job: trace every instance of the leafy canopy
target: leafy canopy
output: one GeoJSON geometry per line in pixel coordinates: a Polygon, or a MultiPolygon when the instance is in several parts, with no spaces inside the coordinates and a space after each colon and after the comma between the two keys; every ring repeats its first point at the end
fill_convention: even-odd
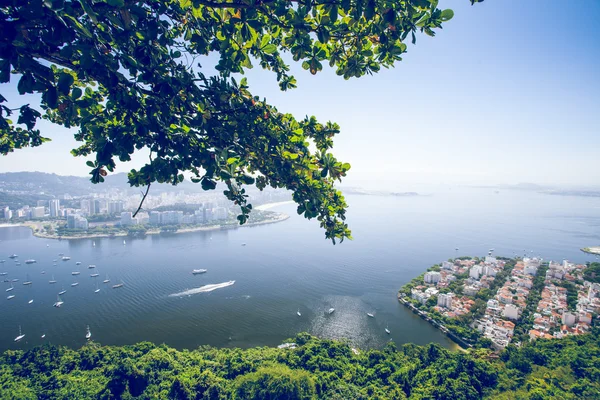
{"type": "Polygon", "coordinates": [[[135,151],[149,149],[151,157],[143,168],[129,172],[129,184],[141,187],[156,182],[180,183],[187,171],[206,190],[215,189],[217,180],[226,183],[225,196],[241,207],[240,224],[245,222],[251,209],[243,186],[253,184],[262,189],[267,185],[291,190],[300,215],[318,219],[331,241],[351,237],[345,220],[346,202],[333,183],[345,176],[351,165],[339,161],[329,152],[340,126],[331,122],[323,123],[310,116],[300,119],[282,112],[250,92],[247,80],[232,77],[256,65],[273,72],[282,91],[294,88],[297,83],[282,55],[286,53],[314,75],[327,63],[346,79],[371,74],[400,61],[408,40],[415,42],[418,31],[432,36],[454,13],[450,10],[440,10],[436,0],[156,0],[148,2],[129,0],[2,0],[0,6],[0,83],[18,80],[18,93],[42,95],[39,107],[24,104],[12,108],[0,93],[0,153],[5,154],[27,146],[38,146],[49,140],[35,127],[40,117],[68,128],[78,127],[75,137],[82,144],[71,152],[77,156],[95,155],[95,161],[88,162],[94,184],[115,168],[115,159],[127,162],[135,151]],[[210,74],[200,61],[210,61],[209,54],[215,54],[217,72],[210,74]]]}

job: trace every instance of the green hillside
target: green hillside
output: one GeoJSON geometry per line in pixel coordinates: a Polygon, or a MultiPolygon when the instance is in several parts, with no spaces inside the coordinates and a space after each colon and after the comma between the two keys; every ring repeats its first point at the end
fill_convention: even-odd
{"type": "Polygon", "coordinates": [[[167,346],[148,343],[120,347],[106,346],[91,343],[78,350],[51,346],[41,347],[28,351],[6,351],[0,359],[0,399],[92,399],[142,398],[179,399],[404,399],[474,399],[483,398],[506,399],[561,399],[600,398],[600,342],[597,328],[592,334],[551,341],[540,340],[521,349],[510,347],[496,359],[486,350],[477,350],[471,353],[453,352],[434,344],[426,346],[406,345],[398,347],[391,343],[383,350],[360,351],[357,355],[346,343],[318,339],[307,334],[299,334],[294,340],[299,347],[292,349],[262,348],[242,349],[220,349],[205,347],[190,351],[180,351],[167,346]]]}

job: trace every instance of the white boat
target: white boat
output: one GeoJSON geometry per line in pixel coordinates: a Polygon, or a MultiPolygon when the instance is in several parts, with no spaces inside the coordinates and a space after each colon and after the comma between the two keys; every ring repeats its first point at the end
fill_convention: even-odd
{"type": "Polygon", "coordinates": [[[96,246],[95,240],[93,243],[93,246],[96,246]]]}
{"type": "Polygon", "coordinates": [[[58,261],[55,259],[54,258],[53,263],[56,263],[58,261]]]}
{"type": "Polygon", "coordinates": [[[43,340],[46,336],[46,334],[42,334],[41,337],[43,340]]]}
{"type": "Polygon", "coordinates": [[[61,260],[63,261],[67,261],[71,259],[71,258],[67,256],[63,256],[61,260]]]}
{"type": "Polygon", "coordinates": [[[41,274],[45,274],[46,273],[45,269],[44,271],[41,271],[41,274]]]}
{"type": "Polygon", "coordinates": [[[246,246],[246,243],[242,243],[242,246],[246,246]]]}
{"type": "Polygon", "coordinates": [[[57,283],[57,282],[54,277],[54,275],[52,275],[52,280],[49,281],[49,284],[53,284],[57,283]]]}
{"type": "Polygon", "coordinates": [[[375,316],[375,315],[371,313],[367,313],[367,316],[371,318],[374,318],[375,316]]]}
{"type": "Polygon", "coordinates": [[[122,281],[121,283],[113,285],[112,288],[115,289],[120,288],[124,286],[124,284],[122,281]]]}
{"type": "Polygon", "coordinates": [[[124,239],[123,241],[123,245],[126,245],[126,241],[124,239]]]}
{"type": "Polygon", "coordinates": [[[58,295],[61,295],[65,294],[67,290],[64,290],[64,287],[63,290],[58,293],[58,295]]]}
{"type": "Polygon", "coordinates": [[[79,261],[74,264],[78,265],[81,265],[81,262],[79,261]]]}
{"type": "Polygon", "coordinates": [[[207,269],[194,269],[193,271],[192,269],[192,274],[196,275],[198,274],[202,274],[207,272],[207,269]]]}
{"type": "Polygon", "coordinates": [[[18,257],[18,255],[17,254],[13,254],[9,256],[10,259],[14,259],[18,257]]]}
{"type": "Polygon", "coordinates": [[[110,282],[110,280],[108,275],[107,273],[106,278],[103,282],[105,284],[110,282]]]}
{"type": "Polygon", "coordinates": [[[0,260],[0,263],[3,263],[1,264],[5,263],[5,260],[0,260]]]}
{"type": "Polygon", "coordinates": [[[392,332],[389,330],[389,326],[390,325],[386,326],[385,331],[388,335],[389,334],[392,332]]]}
{"type": "MultiPolygon", "coordinates": [[[[58,296],[57,295],[57,300],[53,305],[53,307],[60,308],[64,303],[60,298],[60,292],[58,296]]],[[[64,294],[64,291],[63,292],[64,294]]]]}
{"type": "Polygon", "coordinates": [[[26,264],[30,264],[37,263],[37,261],[33,259],[29,259],[25,261],[26,264]]]}
{"type": "Polygon", "coordinates": [[[300,317],[302,315],[299,310],[298,308],[297,315],[300,317]]]}
{"type": "Polygon", "coordinates": [[[21,284],[25,285],[30,285],[32,284],[32,280],[31,282],[29,276],[27,273],[27,278],[25,279],[28,279],[21,284]]]}
{"type": "Polygon", "coordinates": [[[0,272],[0,276],[6,276],[7,274],[7,272],[0,272]]]}
{"type": "Polygon", "coordinates": [[[17,278],[13,279],[12,278],[12,282],[17,282],[20,280],[17,278]]]}
{"type": "Polygon", "coordinates": [[[73,276],[78,275],[81,273],[79,271],[76,271],[72,272],[72,274],[73,276]]]}
{"type": "Polygon", "coordinates": [[[77,282],[75,282],[71,284],[71,287],[74,287],[79,285],[79,283],[77,282]]]}
{"type": "Polygon", "coordinates": [[[50,247],[50,245],[48,244],[45,246],[50,247]]]}
{"type": "Polygon", "coordinates": [[[89,266],[88,264],[88,269],[92,269],[96,268],[96,265],[90,264],[89,266]]]}
{"type": "Polygon", "coordinates": [[[7,300],[11,300],[11,299],[15,298],[15,295],[9,295],[8,297],[7,295],[7,300]]]}
{"type": "Polygon", "coordinates": [[[28,301],[28,304],[32,304],[33,303],[33,299],[32,299],[28,301]]]}
{"type": "Polygon", "coordinates": [[[58,253],[58,256],[64,256],[64,253],[58,253]]]}
{"type": "Polygon", "coordinates": [[[21,327],[20,325],[19,328],[19,334],[14,340],[14,342],[18,342],[24,338],[25,336],[25,334],[22,334],[21,327]]]}
{"type": "Polygon", "coordinates": [[[22,264],[21,263],[17,261],[17,262],[14,264],[18,266],[22,264]]]}
{"type": "Polygon", "coordinates": [[[100,289],[98,287],[98,283],[96,283],[96,288],[94,292],[95,293],[99,293],[100,291],[100,289]]]}
{"type": "Polygon", "coordinates": [[[5,290],[6,292],[10,292],[10,291],[14,290],[14,288],[11,282],[11,287],[5,290]]]}
{"type": "Polygon", "coordinates": [[[90,331],[89,325],[88,324],[86,331],[86,336],[85,336],[87,340],[90,340],[92,335],[90,331]]]}
{"type": "Polygon", "coordinates": [[[331,314],[336,310],[334,308],[329,308],[327,312],[329,313],[327,314],[331,314]]]}
{"type": "Polygon", "coordinates": [[[100,275],[98,273],[94,273],[89,276],[91,277],[97,277],[100,275]]]}

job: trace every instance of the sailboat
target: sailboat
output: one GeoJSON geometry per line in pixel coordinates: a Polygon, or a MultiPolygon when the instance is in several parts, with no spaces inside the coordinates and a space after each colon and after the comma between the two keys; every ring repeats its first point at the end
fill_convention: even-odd
{"type": "Polygon", "coordinates": [[[78,261],[74,264],[79,265],[81,265],[81,263],[82,262],[78,261]]]}
{"type": "Polygon", "coordinates": [[[98,284],[96,281],[96,288],[94,292],[95,293],[99,293],[100,291],[99,287],[98,289],[98,284]]]}
{"type": "Polygon", "coordinates": [[[22,334],[21,327],[20,325],[19,328],[19,334],[14,340],[14,342],[18,342],[24,338],[25,336],[25,334],[22,334]]]}
{"type": "Polygon", "coordinates": [[[385,332],[388,334],[392,333],[391,332],[389,329],[389,325],[390,324],[386,325],[385,332]]]}
{"type": "Polygon", "coordinates": [[[367,316],[371,318],[373,318],[376,316],[372,313],[367,313],[367,316]]]}
{"type": "Polygon", "coordinates": [[[77,282],[75,282],[71,284],[71,287],[74,287],[79,285],[79,283],[77,282]]]}
{"type": "Polygon", "coordinates": [[[126,241],[124,239],[123,241],[123,245],[126,245],[126,241]]]}
{"type": "Polygon", "coordinates": [[[298,308],[297,314],[300,318],[301,316],[301,314],[298,308]]]}
{"type": "Polygon", "coordinates": [[[73,271],[72,274],[73,276],[81,274],[80,273],[80,271],[73,271]]]}
{"type": "Polygon", "coordinates": [[[6,276],[7,274],[7,272],[0,272],[0,276],[6,276]]]}
{"type": "Polygon", "coordinates": [[[327,314],[331,314],[336,310],[334,308],[329,308],[327,312],[329,313],[327,314]]]}
{"type": "Polygon", "coordinates": [[[11,299],[15,298],[15,295],[9,295],[8,297],[7,295],[7,300],[11,300],[11,299]]]}
{"type": "Polygon", "coordinates": [[[107,273],[106,278],[103,282],[104,284],[105,282],[105,284],[110,282],[110,280],[108,275],[107,273]]]}
{"type": "Polygon", "coordinates": [[[11,287],[5,290],[6,292],[10,292],[10,291],[14,290],[14,288],[11,282],[11,287]]]}
{"type": "Polygon", "coordinates": [[[57,295],[57,300],[53,305],[54,307],[59,308],[65,303],[61,300],[60,295],[57,295]]]}
{"type": "Polygon", "coordinates": [[[13,254],[9,256],[10,259],[14,259],[18,257],[18,255],[14,254],[13,254]]]}
{"type": "Polygon", "coordinates": [[[86,331],[86,336],[85,336],[87,340],[90,340],[92,335],[88,324],[86,331]]]}
{"type": "Polygon", "coordinates": [[[52,278],[49,282],[49,284],[53,284],[57,283],[57,282],[54,277],[54,275],[52,275],[52,278]]]}
{"type": "Polygon", "coordinates": [[[93,243],[94,248],[96,245],[95,240],[93,243]]]}
{"type": "Polygon", "coordinates": [[[44,269],[42,272],[41,270],[41,274],[45,274],[46,272],[44,269]]]}
{"type": "Polygon", "coordinates": [[[89,266],[88,264],[88,269],[92,269],[96,268],[96,265],[92,264],[90,264],[89,266]]]}
{"type": "Polygon", "coordinates": [[[31,282],[28,274],[27,275],[27,280],[22,283],[24,285],[30,285],[32,284],[32,280],[31,282]]]}
{"type": "Polygon", "coordinates": [[[32,299],[28,301],[28,304],[32,304],[33,303],[33,299],[32,299]]]}
{"type": "Polygon", "coordinates": [[[97,277],[100,275],[98,273],[94,273],[90,275],[90,277],[94,277],[92,278],[97,277]]]}
{"type": "Polygon", "coordinates": [[[66,293],[67,289],[66,291],[63,286],[63,290],[61,290],[58,294],[58,295],[62,295],[66,293]]]}
{"type": "Polygon", "coordinates": [[[41,337],[43,340],[46,336],[46,334],[42,334],[41,337]]]}
{"type": "Polygon", "coordinates": [[[121,283],[113,285],[112,287],[113,289],[120,288],[124,286],[124,284],[121,280],[121,283]]]}

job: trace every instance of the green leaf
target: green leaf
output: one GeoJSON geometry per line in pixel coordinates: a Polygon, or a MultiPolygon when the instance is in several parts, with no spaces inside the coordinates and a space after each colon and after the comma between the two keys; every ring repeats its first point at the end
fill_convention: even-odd
{"type": "Polygon", "coordinates": [[[447,21],[453,18],[454,14],[453,10],[449,9],[447,9],[442,11],[440,18],[443,21],[447,21]]]}
{"type": "Polygon", "coordinates": [[[261,49],[262,51],[268,54],[272,54],[276,52],[277,50],[277,46],[274,44],[269,44],[262,48],[261,49]]]}
{"type": "Polygon", "coordinates": [[[93,168],[94,166],[95,168],[95,165],[93,161],[88,161],[87,160],[86,165],[93,168]]]}
{"type": "Polygon", "coordinates": [[[272,37],[268,34],[266,34],[262,36],[260,44],[260,48],[262,49],[267,46],[272,39],[272,37]]]}
{"type": "Polygon", "coordinates": [[[73,76],[67,73],[61,73],[61,74],[58,81],[58,90],[61,94],[66,95],[70,94],[69,93],[74,80],[73,76]]]}
{"type": "Polygon", "coordinates": [[[91,39],[93,37],[90,31],[81,24],[77,19],[70,15],[64,15],[64,17],[68,19],[75,27],[75,28],[86,36],[91,39]]]}

